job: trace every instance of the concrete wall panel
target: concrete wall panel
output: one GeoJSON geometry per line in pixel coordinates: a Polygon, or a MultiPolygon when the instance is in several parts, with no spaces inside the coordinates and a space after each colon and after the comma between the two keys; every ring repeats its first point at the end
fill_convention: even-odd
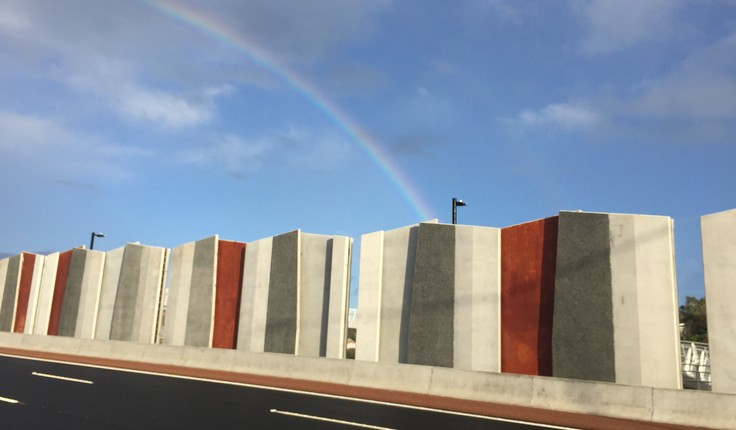
{"type": "Polygon", "coordinates": [[[237,344],[237,349],[253,352],[264,352],[266,324],[268,302],[268,294],[270,282],[272,247],[272,238],[266,238],[248,243],[245,252],[245,259],[243,271],[243,280],[237,344]]]}
{"type": "Polygon", "coordinates": [[[126,247],[124,246],[113,250],[108,251],[105,259],[98,311],[98,319],[95,331],[95,339],[105,340],[109,340],[112,325],[113,315],[123,261],[126,247]]]}
{"type": "Polygon", "coordinates": [[[331,239],[332,247],[328,313],[327,320],[327,334],[325,356],[329,358],[345,358],[347,332],[347,315],[349,303],[352,256],[352,238],[336,236],[331,239]]]}
{"type": "Polygon", "coordinates": [[[361,235],[359,282],[358,296],[359,300],[359,309],[356,326],[360,336],[360,341],[356,343],[356,360],[379,361],[379,355],[381,316],[381,299],[383,272],[384,231],[361,235]]]}
{"type": "Polygon", "coordinates": [[[69,273],[74,249],[60,254],[58,261],[51,308],[50,312],[48,334],[51,335],[58,335],[62,308],[67,284],[67,280],[69,273]]]}
{"type": "Polygon", "coordinates": [[[736,209],[706,215],[701,218],[702,243],[708,330],[711,363],[712,389],[716,392],[736,394],[736,209]]]}
{"type": "Polygon", "coordinates": [[[453,367],[454,348],[455,272],[455,226],[442,224],[420,224],[418,229],[413,280],[409,308],[409,322],[407,342],[407,363],[447,367],[453,367]]]}
{"type": "Polygon", "coordinates": [[[461,369],[481,371],[500,372],[501,358],[501,303],[500,299],[501,279],[501,230],[496,228],[457,225],[455,229],[455,273],[454,348],[453,367],[461,369]]]}
{"type": "Polygon", "coordinates": [[[16,304],[16,309],[13,327],[13,331],[17,333],[22,333],[25,331],[26,319],[29,308],[31,289],[36,258],[35,254],[25,253],[21,253],[21,266],[16,304]]]}
{"type": "Polygon", "coordinates": [[[235,349],[237,338],[237,332],[243,280],[243,272],[246,249],[246,244],[242,242],[237,242],[220,240],[218,244],[216,290],[214,322],[212,347],[235,349]]]}
{"type": "Polygon", "coordinates": [[[32,254],[35,256],[31,276],[31,285],[26,319],[25,322],[24,333],[28,334],[32,334],[34,333],[40,295],[46,258],[41,255],[32,254]]]}
{"type": "Polygon", "coordinates": [[[300,240],[301,232],[298,230],[273,237],[272,244],[272,251],[265,335],[264,351],[281,353],[294,354],[296,349],[299,314],[299,277],[300,273],[299,260],[300,240]]]}
{"type": "Polygon", "coordinates": [[[60,254],[58,252],[47,255],[44,259],[44,263],[42,271],[38,295],[38,302],[35,320],[33,326],[33,334],[42,335],[48,334],[49,328],[49,323],[54,294],[60,254]]]}
{"type": "Polygon", "coordinates": [[[0,331],[13,332],[14,330],[15,319],[20,285],[23,260],[23,255],[19,254],[8,258],[4,287],[2,295],[2,301],[0,305],[0,331]]]}
{"type": "Polygon", "coordinates": [[[501,371],[511,373],[550,376],[552,372],[552,333],[558,229],[558,218],[557,216],[503,228],[501,232],[502,253],[501,262],[501,371]]]}
{"type": "Polygon", "coordinates": [[[614,346],[609,221],[607,214],[561,212],[559,218],[552,349],[553,353],[553,375],[559,377],[616,382],[614,346]]]}
{"type": "Polygon", "coordinates": [[[75,328],[74,337],[92,339],[94,336],[97,318],[97,311],[99,303],[99,298],[104,266],[105,253],[92,250],[87,251],[79,250],[85,253],[85,260],[83,277],[79,299],[79,304],[75,328]]]}
{"type": "Polygon", "coordinates": [[[166,308],[166,313],[163,326],[163,343],[169,345],[185,345],[185,340],[187,317],[187,312],[189,304],[189,294],[192,277],[192,273],[194,253],[196,242],[191,242],[176,247],[172,250],[171,275],[169,283],[166,308]]]}
{"type": "Polygon", "coordinates": [[[196,242],[193,256],[191,282],[189,289],[189,305],[187,309],[187,320],[185,338],[185,345],[207,347],[212,347],[212,335],[214,324],[214,312],[216,292],[216,274],[218,243],[218,236],[200,240],[196,242]]]}
{"type": "Polygon", "coordinates": [[[317,235],[302,233],[300,244],[300,261],[298,311],[298,334],[295,354],[316,357],[325,356],[327,343],[327,326],[329,311],[330,280],[332,257],[332,241],[330,236],[317,235]]]}

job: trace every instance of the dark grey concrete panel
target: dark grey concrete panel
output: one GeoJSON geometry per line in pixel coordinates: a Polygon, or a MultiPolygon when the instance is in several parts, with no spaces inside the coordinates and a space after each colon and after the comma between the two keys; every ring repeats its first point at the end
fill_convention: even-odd
{"type": "Polygon", "coordinates": [[[71,260],[59,318],[58,333],[59,336],[65,336],[74,337],[75,335],[81,297],[82,285],[84,275],[87,256],[87,251],[82,249],[74,249],[72,252],[71,260]]]}
{"type": "Polygon", "coordinates": [[[187,311],[187,319],[185,339],[185,345],[190,346],[210,347],[214,314],[214,299],[215,265],[218,237],[214,236],[196,242],[193,259],[192,274],[189,295],[189,305],[187,311]]]}
{"type": "Polygon", "coordinates": [[[608,214],[561,212],[559,222],[552,346],[553,358],[553,376],[578,379],[615,382],[615,363],[612,300],[612,280],[610,258],[610,231],[608,214]]]}
{"type": "Polygon", "coordinates": [[[430,224],[420,224],[418,232],[408,331],[407,363],[448,367],[453,367],[454,345],[455,229],[454,225],[430,224]]]}
{"type": "Polygon", "coordinates": [[[17,255],[9,258],[0,312],[0,331],[11,332],[13,328],[15,306],[16,302],[21,271],[21,255],[17,255]]]}
{"type": "Polygon", "coordinates": [[[298,276],[299,242],[299,230],[273,237],[272,248],[271,267],[266,322],[264,351],[294,354],[295,349],[297,322],[298,276]]]}
{"type": "Polygon", "coordinates": [[[136,305],[140,280],[141,260],[143,251],[143,247],[136,245],[128,244],[125,249],[122,261],[116,297],[114,305],[110,334],[110,340],[133,340],[134,334],[134,326],[136,315],[136,305]]]}

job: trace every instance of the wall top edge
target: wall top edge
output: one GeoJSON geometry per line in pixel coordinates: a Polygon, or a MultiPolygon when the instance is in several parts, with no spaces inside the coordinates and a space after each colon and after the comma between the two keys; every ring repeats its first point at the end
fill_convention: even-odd
{"type": "Polygon", "coordinates": [[[573,214],[577,213],[584,214],[603,215],[616,216],[631,216],[640,217],[663,218],[672,219],[672,217],[665,215],[641,214],[624,213],[610,212],[597,212],[593,211],[571,210],[561,210],[559,214],[573,214]]]}
{"type": "Polygon", "coordinates": [[[730,209],[712,213],[704,215],[701,216],[701,219],[713,217],[715,217],[727,215],[736,215],[736,208],[732,208],[734,209],[730,209]]]}

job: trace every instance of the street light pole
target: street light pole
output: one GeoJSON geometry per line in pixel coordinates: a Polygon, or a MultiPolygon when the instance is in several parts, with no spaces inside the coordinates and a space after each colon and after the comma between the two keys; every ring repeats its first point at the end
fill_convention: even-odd
{"type": "Polygon", "coordinates": [[[105,238],[105,235],[101,233],[97,233],[93,231],[91,234],[90,246],[89,249],[92,250],[94,246],[95,237],[105,238]]]}
{"type": "Polygon", "coordinates": [[[452,224],[457,224],[457,207],[462,206],[466,206],[466,202],[465,204],[462,200],[453,197],[452,202],[452,224]]]}

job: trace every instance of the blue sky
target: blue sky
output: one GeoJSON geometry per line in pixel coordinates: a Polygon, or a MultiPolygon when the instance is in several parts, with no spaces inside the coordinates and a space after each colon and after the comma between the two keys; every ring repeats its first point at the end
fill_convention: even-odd
{"type": "Polygon", "coordinates": [[[668,215],[674,218],[680,301],[687,295],[703,296],[699,216],[736,207],[736,0],[515,1],[489,0],[429,1],[295,1],[0,0],[0,253],[61,251],[88,242],[91,230],[107,233],[95,248],[109,250],[133,241],[170,247],[211,235],[246,242],[293,230],[354,236],[357,263],[360,234],[403,226],[431,217],[449,223],[453,195],[470,204],[459,210],[459,223],[503,227],[571,210],[668,215]]]}

